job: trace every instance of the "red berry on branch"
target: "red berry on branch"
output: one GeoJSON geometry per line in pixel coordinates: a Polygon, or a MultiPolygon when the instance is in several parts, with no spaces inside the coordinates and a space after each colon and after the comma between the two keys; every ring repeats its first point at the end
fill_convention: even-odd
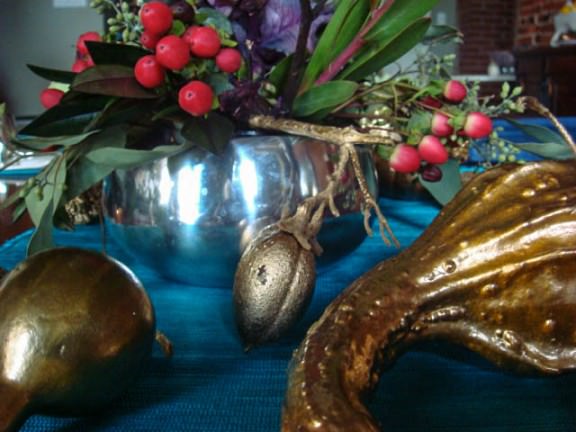
{"type": "Polygon", "coordinates": [[[484,138],[488,136],[493,131],[493,127],[492,120],[486,114],[479,112],[472,112],[467,115],[465,122],[463,131],[465,135],[471,138],[476,139],[484,138]]]}
{"type": "Polygon", "coordinates": [[[179,37],[174,35],[168,35],[159,40],[156,46],[156,58],[161,65],[172,70],[179,70],[186,66],[190,60],[190,53],[189,48],[185,41],[179,37]]]}
{"type": "Polygon", "coordinates": [[[431,128],[432,134],[441,137],[450,136],[453,132],[453,127],[449,123],[449,117],[441,112],[435,112],[433,116],[431,124],[431,128]]]}
{"type": "Polygon", "coordinates": [[[418,145],[418,152],[421,158],[425,161],[434,164],[443,164],[448,160],[449,156],[448,152],[443,144],[437,136],[431,135],[425,135],[422,139],[418,145]]]}
{"type": "Polygon", "coordinates": [[[158,41],[160,40],[160,36],[156,34],[151,33],[147,31],[144,31],[141,35],[140,40],[140,44],[141,42],[142,46],[150,50],[154,50],[158,41]]]}
{"type": "Polygon", "coordinates": [[[420,167],[421,159],[415,147],[405,144],[398,144],[394,150],[390,158],[390,167],[396,171],[402,173],[415,173],[420,167]]]}
{"type": "Polygon", "coordinates": [[[80,35],[77,40],[76,45],[76,50],[80,56],[84,56],[89,53],[88,49],[85,43],[87,41],[91,41],[100,42],[102,39],[99,33],[93,31],[89,31],[91,32],[86,32],[80,35]]]}
{"type": "Polygon", "coordinates": [[[215,61],[218,68],[224,72],[230,73],[234,73],[238,71],[242,64],[242,58],[240,53],[237,49],[231,48],[223,48],[216,56],[215,61]]]}
{"type": "Polygon", "coordinates": [[[40,101],[43,107],[47,109],[51,108],[56,105],[60,103],[61,100],[64,95],[64,92],[60,90],[51,88],[47,88],[42,90],[40,94],[40,101]]]}
{"type": "Polygon", "coordinates": [[[145,3],[140,10],[140,19],[145,31],[153,34],[160,35],[167,33],[171,29],[173,21],[172,11],[168,5],[159,1],[150,1],[152,2],[145,3]]]}
{"type": "Polygon", "coordinates": [[[79,73],[91,67],[84,59],[76,59],[71,68],[72,72],[79,73]]]}
{"type": "Polygon", "coordinates": [[[427,164],[420,170],[420,174],[422,179],[428,182],[437,182],[441,180],[443,176],[442,170],[436,165],[431,164],[427,164]]]}
{"type": "Polygon", "coordinates": [[[467,89],[465,85],[461,82],[456,80],[451,80],[446,83],[444,89],[443,94],[446,100],[451,102],[458,103],[464,100],[467,95],[467,89]]]}
{"type": "Polygon", "coordinates": [[[165,71],[161,64],[159,63],[154,55],[147,55],[140,58],[137,62],[134,68],[134,74],[136,79],[143,87],[150,88],[154,88],[160,86],[164,81],[165,71]]]}
{"type": "Polygon", "coordinates": [[[185,111],[194,116],[201,116],[206,114],[211,111],[214,97],[213,89],[207,84],[201,81],[195,80],[189,82],[180,89],[178,101],[181,108],[185,111]]]}
{"type": "Polygon", "coordinates": [[[218,53],[221,47],[221,41],[217,32],[214,28],[206,26],[192,26],[186,30],[183,36],[184,41],[189,45],[191,51],[195,56],[203,58],[212,58],[218,53]]]}

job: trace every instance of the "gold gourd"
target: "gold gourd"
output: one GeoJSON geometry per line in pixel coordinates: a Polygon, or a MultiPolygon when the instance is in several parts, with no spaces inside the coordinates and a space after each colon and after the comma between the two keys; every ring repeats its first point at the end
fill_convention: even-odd
{"type": "Polygon", "coordinates": [[[441,339],[466,346],[502,366],[517,371],[536,371],[553,374],[576,368],[576,163],[544,161],[520,166],[503,166],[487,171],[469,182],[416,241],[396,257],[381,263],[358,279],[331,303],[317,323],[313,325],[292,359],[282,421],[282,431],[379,431],[377,423],[362,402],[362,395],[376,384],[380,371],[415,342],[430,339],[441,339]]]}
{"type": "Polygon", "coordinates": [[[155,321],[153,307],[143,287],[130,270],[115,260],[100,253],[74,248],[58,248],[35,254],[22,262],[4,277],[0,286],[0,405],[0,432],[16,432],[29,416],[36,413],[59,415],[81,415],[90,414],[111,404],[135,379],[143,364],[150,356],[155,336],[155,321]]]}

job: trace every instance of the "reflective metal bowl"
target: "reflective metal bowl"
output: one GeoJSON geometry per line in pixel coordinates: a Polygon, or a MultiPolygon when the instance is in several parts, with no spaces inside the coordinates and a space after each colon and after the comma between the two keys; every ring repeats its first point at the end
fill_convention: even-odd
{"type": "MultiPolygon", "coordinates": [[[[143,263],[153,268],[166,277],[194,285],[231,287],[237,263],[243,250],[261,229],[279,220],[283,211],[293,212],[300,201],[321,191],[327,185],[327,177],[337,163],[338,155],[336,146],[319,141],[293,136],[247,135],[234,138],[223,155],[217,156],[198,148],[130,170],[118,170],[106,180],[104,190],[104,208],[107,226],[112,238],[143,263]]],[[[365,237],[362,216],[359,212],[361,202],[359,189],[350,167],[334,199],[343,216],[337,218],[328,216],[318,238],[325,251],[319,262],[320,269],[356,248],[365,237]]],[[[377,195],[377,183],[375,169],[369,149],[360,148],[360,159],[372,194],[377,195]]]]}

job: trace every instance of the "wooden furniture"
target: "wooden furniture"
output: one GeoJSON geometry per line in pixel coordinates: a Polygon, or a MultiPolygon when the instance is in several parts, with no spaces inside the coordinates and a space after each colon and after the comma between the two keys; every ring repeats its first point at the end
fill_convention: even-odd
{"type": "Polygon", "coordinates": [[[517,50],[515,54],[517,65],[516,69],[518,82],[524,87],[525,94],[536,97],[557,116],[572,116],[576,114],[576,46],[564,46],[554,48],[548,47],[523,50],[517,50]]]}

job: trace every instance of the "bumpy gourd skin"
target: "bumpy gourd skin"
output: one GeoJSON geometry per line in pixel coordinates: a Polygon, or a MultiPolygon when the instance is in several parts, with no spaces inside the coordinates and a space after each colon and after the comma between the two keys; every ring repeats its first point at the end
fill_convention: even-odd
{"type": "Polygon", "coordinates": [[[4,278],[0,287],[0,432],[17,431],[29,415],[37,413],[63,415],[81,415],[91,413],[108,405],[132,383],[145,360],[149,358],[154,340],[155,322],[153,307],[141,284],[127,268],[113,259],[95,252],[72,248],[61,248],[39,253],[22,262],[4,278]]]}
{"type": "Polygon", "coordinates": [[[425,339],[443,339],[466,346],[502,366],[517,371],[536,371],[553,374],[576,368],[576,163],[545,161],[519,166],[504,166],[490,170],[468,183],[416,242],[393,259],[383,262],[359,278],[334,301],[308,333],[292,360],[282,422],[282,431],[379,431],[378,425],[362,403],[362,395],[377,382],[380,370],[414,342],[425,339]]]}

